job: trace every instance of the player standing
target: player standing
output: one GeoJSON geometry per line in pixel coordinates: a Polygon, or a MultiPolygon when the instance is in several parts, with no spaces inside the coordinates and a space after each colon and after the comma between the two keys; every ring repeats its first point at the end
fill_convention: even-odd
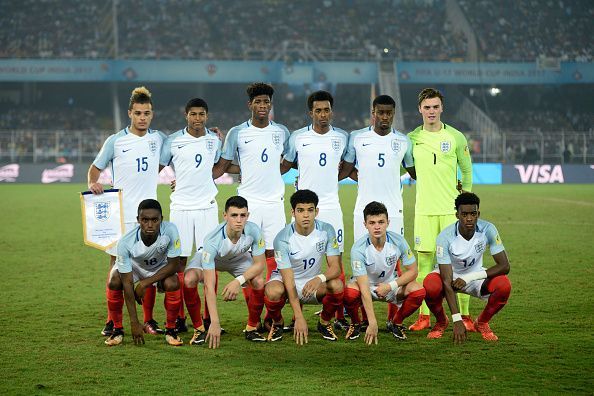
{"type": "Polygon", "coordinates": [[[363,211],[366,205],[373,201],[379,201],[387,207],[389,218],[388,230],[404,236],[403,209],[400,175],[400,164],[415,178],[414,172],[411,143],[407,136],[392,128],[392,124],[395,113],[395,101],[390,96],[380,95],[374,99],[372,106],[373,126],[368,127],[352,132],[349,139],[347,152],[339,176],[339,180],[349,176],[356,165],[358,172],[358,192],[353,216],[354,232],[354,240],[357,240],[366,233],[363,211]]]}
{"type": "Polygon", "coordinates": [[[427,304],[438,321],[427,338],[440,338],[449,324],[442,305],[444,294],[451,312],[454,325],[453,337],[455,343],[465,342],[467,336],[457,304],[456,293],[462,293],[488,301],[482,312],[474,323],[475,327],[486,341],[497,341],[498,337],[494,334],[489,325],[490,319],[506,305],[511,291],[511,284],[507,276],[510,269],[510,264],[499,234],[495,226],[488,222],[480,219],[480,199],[475,194],[464,192],[455,199],[456,217],[458,221],[444,229],[437,238],[436,246],[438,270],[431,273],[423,281],[427,292],[427,304]],[[488,245],[496,265],[487,269],[483,268],[483,256],[488,245]]]}
{"type": "Polygon", "coordinates": [[[213,229],[204,239],[204,248],[202,252],[197,252],[188,267],[188,272],[199,281],[204,281],[205,298],[210,314],[210,324],[206,335],[204,326],[195,327],[195,331],[191,343],[198,345],[208,341],[210,348],[217,348],[220,343],[221,329],[216,300],[216,271],[226,271],[236,278],[228,283],[223,290],[223,300],[228,301],[235,300],[240,289],[245,283],[251,287],[251,294],[246,301],[248,309],[248,320],[245,330],[245,338],[250,341],[263,342],[267,339],[259,334],[257,330],[264,304],[264,281],[261,277],[265,267],[265,244],[260,228],[248,220],[248,203],[246,199],[239,196],[233,196],[226,201],[224,215],[225,221],[213,229]]]}
{"type": "Polygon", "coordinates": [[[234,127],[227,134],[220,162],[221,169],[226,170],[234,158],[238,161],[241,172],[241,183],[238,188],[238,194],[248,201],[250,209],[250,221],[254,223],[261,228],[266,245],[266,252],[267,278],[275,267],[273,242],[275,237],[286,224],[284,205],[284,197],[285,187],[281,173],[280,164],[282,155],[286,152],[289,136],[289,131],[285,126],[274,122],[269,119],[274,91],[273,87],[264,83],[253,83],[247,87],[248,107],[251,112],[251,119],[234,127]]]}
{"type": "Polygon", "coordinates": [[[394,304],[399,308],[392,320],[391,332],[396,339],[403,340],[407,338],[404,332],[403,320],[419,308],[425,297],[425,291],[421,285],[416,282],[417,268],[415,258],[404,237],[399,234],[387,230],[389,225],[388,210],[384,205],[378,202],[372,202],[367,204],[364,210],[365,225],[368,233],[355,242],[351,251],[351,263],[353,275],[344,292],[344,302],[352,322],[345,338],[352,340],[358,338],[360,333],[359,309],[362,303],[368,316],[369,324],[366,331],[365,340],[367,344],[377,343],[378,327],[373,306],[373,301],[382,300],[394,304]],[[399,259],[403,266],[403,273],[400,277],[395,269],[399,259]]]}
{"type": "MultiPolygon", "coordinates": [[[[344,228],[343,217],[338,194],[338,173],[340,164],[346,152],[348,140],[348,133],[331,125],[333,110],[334,100],[331,94],[325,91],[317,91],[308,96],[307,103],[312,124],[304,127],[293,132],[290,137],[287,151],[283,161],[282,173],[297,163],[299,174],[297,189],[307,189],[316,193],[319,199],[317,219],[330,224],[335,228],[340,254],[341,279],[344,283],[344,272],[342,262],[342,254],[344,250],[344,228]]],[[[344,317],[343,308],[339,306],[335,327],[345,330],[349,327],[344,317]]]]}
{"type": "MultiPolygon", "coordinates": [[[[414,247],[418,254],[419,280],[420,284],[434,266],[435,246],[437,235],[456,220],[453,203],[458,193],[457,167],[460,167],[462,178],[462,190],[470,191],[472,187],[472,164],[465,136],[457,130],[441,121],[444,99],[440,92],[432,88],[426,88],[421,91],[418,98],[418,109],[422,116],[423,124],[407,135],[413,144],[413,155],[417,182],[416,191],[414,230],[414,247]]],[[[469,312],[469,296],[459,295],[462,316],[467,330],[473,331],[474,327],[469,312]]],[[[420,330],[431,327],[428,307],[423,303],[418,320],[409,329],[420,330]]]]}
{"type": "Polygon", "coordinates": [[[317,304],[321,302],[323,307],[317,327],[323,338],[330,341],[337,341],[337,337],[330,322],[343,299],[343,282],[339,279],[340,272],[338,244],[333,227],[329,224],[316,220],[318,199],[314,192],[305,189],[296,191],[290,198],[292,211],[295,221],[284,228],[274,240],[275,256],[278,267],[273,273],[265,288],[265,303],[273,323],[268,338],[271,342],[282,339],[283,329],[281,311],[288,299],[295,315],[294,334],[296,343],[301,345],[308,342],[308,329],[300,304],[317,304]],[[325,254],[328,266],[325,273],[321,273],[322,258],[325,254]]]}
{"type": "MultiPolygon", "coordinates": [[[[181,286],[175,273],[179,264],[180,242],[177,230],[174,224],[163,221],[161,206],[158,201],[152,199],[142,200],[138,207],[138,225],[121,238],[117,246],[117,260],[110,273],[108,284],[108,290],[123,292],[130,319],[132,335],[135,344],[144,344],[143,329],[138,320],[135,299],[140,305],[145,295],[145,291],[155,283],[159,285],[159,289],[165,291],[165,306],[167,314],[165,337],[168,344],[174,346],[178,346],[183,344],[176,331],[176,320],[181,302],[181,286]]],[[[109,346],[121,344],[124,336],[122,321],[123,315],[122,311],[123,301],[108,299],[108,307],[114,326],[112,333],[105,343],[109,346]]]]}
{"type": "MultiPolygon", "coordinates": [[[[160,153],[165,136],[161,131],[149,129],[153,116],[153,110],[151,94],[144,86],[133,89],[129,103],[128,114],[130,121],[130,125],[107,139],[88,171],[88,188],[95,194],[103,194],[103,186],[98,182],[101,171],[110,165],[113,187],[123,190],[123,214],[126,232],[137,226],[136,215],[138,205],[145,199],[157,199],[158,174],[161,169],[159,162],[160,153]]],[[[162,332],[152,317],[152,310],[155,298],[155,288],[151,286],[147,290],[144,300],[145,331],[152,334],[162,332]]],[[[124,299],[121,290],[111,290],[106,286],[107,300],[119,301],[123,304],[124,299]]],[[[108,315],[108,319],[102,334],[106,336],[111,335],[114,326],[113,319],[108,315]]],[[[106,250],[110,257],[110,273],[115,261],[116,249],[106,250]]]]}
{"type": "MultiPolygon", "coordinates": [[[[169,136],[164,145],[161,155],[161,166],[171,165],[175,173],[176,181],[175,191],[171,195],[170,221],[177,226],[180,236],[182,251],[178,276],[183,287],[183,298],[190,313],[194,328],[202,326],[201,303],[198,293],[196,276],[189,275],[188,279],[183,279],[188,257],[192,255],[194,243],[198,252],[202,249],[205,235],[218,225],[218,208],[216,197],[218,190],[213,180],[222,174],[213,174],[213,168],[220,158],[221,152],[221,142],[216,133],[205,127],[208,117],[208,105],[203,99],[193,98],[188,101],[185,107],[187,126],[169,136]]],[[[178,331],[187,331],[182,307],[178,321],[178,331]]]]}

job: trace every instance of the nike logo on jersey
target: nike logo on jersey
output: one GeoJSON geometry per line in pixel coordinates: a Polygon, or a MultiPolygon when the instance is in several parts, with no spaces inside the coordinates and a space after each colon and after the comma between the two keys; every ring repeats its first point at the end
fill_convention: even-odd
{"type": "Polygon", "coordinates": [[[372,266],[375,264],[373,262],[369,264],[368,265],[366,261],[365,263],[365,266],[372,266]]]}
{"type": "Polygon", "coordinates": [[[295,252],[290,252],[290,255],[293,256],[299,253],[299,251],[295,252]]]}
{"type": "Polygon", "coordinates": [[[185,145],[186,144],[182,145],[178,145],[177,148],[180,149],[184,147],[185,145]]]}
{"type": "Polygon", "coordinates": [[[122,152],[125,153],[133,149],[123,149],[122,152]]]}
{"type": "Polygon", "coordinates": [[[250,140],[248,140],[244,141],[244,144],[247,144],[253,141],[254,139],[250,140]]]}
{"type": "Polygon", "coordinates": [[[311,145],[311,143],[307,143],[309,144],[302,144],[302,147],[305,147],[311,145]]]}
{"type": "Polygon", "coordinates": [[[364,144],[366,143],[362,144],[363,147],[373,144],[371,143],[364,144]]]}

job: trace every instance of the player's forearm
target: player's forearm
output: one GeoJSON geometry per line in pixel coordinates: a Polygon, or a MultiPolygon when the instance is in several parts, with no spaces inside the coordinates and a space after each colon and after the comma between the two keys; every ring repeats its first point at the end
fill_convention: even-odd
{"type": "MultiPolygon", "coordinates": [[[[122,280],[123,284],[124,299],[125,301],[131,324],[139,323],[136,307],[136,303],[133,283],[131,281],[122,280]]],[[[133,275],[129,274],[130,278],[133,275]]]]}
{"type": "Polygon", "coordinates": [[[459,310],[457,302],[456,293],[452,287],[453,275],[452,269],[451,265],[439,265],[440,273],[441,278],[443,286],[444,294],[452,315],[459,313],[459,310]]]}
{"type": "Polygon", "coordinates": [[[286,160],[284,160],[281,162],[280,169],[281,174],[285,174],[286,173],[292,168],[294,163],[286,160]]]}
{"type": "Polygon", "coordinates": [[[338,175],[338,179],[339,181],[349,177],[354,168],[354,163],[344,162],[343,163],[338,175]]]}
{"type": "Polygon", "coordinates": [[[470,156],[463,156],[458,162],[461,172],[462,190],[469,192],[472,190],[472,182],[473,184],[472,175],[472,165],[471,161],[470,156]]]}
{"type": "Polygon", "coordinates": [[[416,264],[412,264],[414,265],[407,266],[405,271],[398,277],[397,282],[398,286],[402,287],[403,286],[417,279],[418,273],[418,269],[416,264]]]}
{"type": "Polygon", "coordinates": [[[374,310],[372,297],[369,291],[368,285],[366,289],[361,289],[361,297],[363,306],[365,309],[369,323],[377,323],[377,321],[374,310]]]}
{"type": "Polygon", "coordinates": [[[297,292],[295,285],[293,274],[291,269],[281,269],[281,274],[289,302],[293,310],[294,314],[296,318],[302,318],[303,316],[297,292]]]}
{"type": "MultiPolygon", "coordinates": [[[[150,285],[165,279],[177,272],[179,261],[179,256],[173,259],[169,259],[167,264],[153,275],[150,277],[144,279],[143,282],[150,285]]],[[[182,285],[179,286],[182,287],[182,285]]]]}
{"type": "Polygon", "coordinates": [[[216,275],[214,270],[204,270],[204,291],[205,299],[210,315],[211,323],[220,323],[217,307],[215,284],[216,282],[216,275]]]}
{"type": "Polygon", "coordinates": [[[339,256],[330,256],[326,258],[328,262],[328,267],[324,275],[326,277],[326,281],[338,278],[341,274],[341,270],[339,260],[339,256]]]}
{"type": "Polygon", "coordinates": [[[265,260],[264,255],[261,255],[261,259],[258,255],[258,259],[254,259],[254,261],[253,265],[248,268],[244,273],[243,276],[244,276],[246,280],[251,280],[257,277],[263,273],[265,266],[265,260]]]}
{"type": "MultiPolygon", "coordinates": [[[[213,179],[216,179],[222,176],[227,171],[231,164],[231,161],[226,159],[220,158],[218,162],[213,166],[212,171],[212,175],[213,179]]],[[[234,172],[229,172],[232,173],[234,172]]]]}
{"type": "Polygon", "coordinates": [[[90,165],[88,172],[88,187],[89,187],[93,184],[97,183],[100,176],[101,171],[94,165],[90,165]]]}
{"type": "Polygon", "coordinates": [[[507,275],[510,270],[510,264],[505,251],[503,251],[494,255],[493,256],[496,265],[486,270],[487,276],[489,278],[493,278],[500,275],[507,275]]]}

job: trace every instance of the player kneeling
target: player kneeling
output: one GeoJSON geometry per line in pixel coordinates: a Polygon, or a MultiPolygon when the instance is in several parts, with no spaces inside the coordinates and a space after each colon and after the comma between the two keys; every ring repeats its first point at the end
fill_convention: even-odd
{"type": "Polygon", "coordinates": [[[457,222],[444,229],[437,238],[436,256],[439,269],[429,274],[424,281],[427,305],[438,320],[427,338],[440,338],[449,324],[443,310],[442,303],[444,295],[450,308],[454,325],[454,343],[460,343],[466,340],[467,334],[459,310],[455,293],[460,292],[489,301],[483,311],[474,323],[476,328],[486,341],[495,341],[499,338],[490,330],[489,321],[494,315],[505,306],[511,291],[511,284],[507,276],[511,267],[497,230],[493,224],[479,219],[480,213],[479,208],[480,198],[472,193],[462,193],[455,200],[457,222]],[[483,254],[488,246],[496,264],[485,271],[483,265],[483,254]]]}
{"type": "Polygon", "coordinates": [[[387,208],[381,203],[373,201],[366,205],[363,212],[365,229],[369,232],[354,243],[351,252],[352,277],[344,292],[344,303],[351,320],[351,324],[345,338],[353,340],[360,336],[360,326],[359,309],[362,303],[368,317],[369,324],[365,334],[365,340],[367,344],[377,343],[378,326],[373,307],[372,301],[382,300],[395,305],[399,308],[394,316],[390,328],[395,339],[406,340],[405,328],[402,324],[404,319],[416,311],[422,303],[425,296],[425,291],[421,285],[415,281],[418,273],[415,258],[406,240],[401,235],[386,230],[389,224],[387,208]],[[396,269],[396,265],[399,259],[403,265],[403,274],[399,277],[396,269]]]}
{"type": "Polygon", "coordinates": [[[222,292],[224,301],[231,301],[235,300],[242,286],[247,283],[251,290],[246,299],[248,310],[248,321],[245,330],[245,336],[248,341],[265,342],[266,338],[259,334],[257,330],[264,304],[264,282],[262,275],[266,265],[265,252],[265,245],[260,228],[255,224],[247,221],[249,216],[247,199],[239,196],[233,196],[226,201],[224,215],[225,221],[219,225],[205,237],[203,251],[197,253],[188,266],[185,275],[186,288],[195,287],[199,281],[203,280],[205,298],[211,321],[206,336],[204,327],[201,323],[199,305],[197,310],[188,309],[195,328],[194,335],[190,343],[198,345],[207,342],[210,348],[217,348],[220,344],[221,327],[216,302],[216,271],[225,271],[236,278],[225,286],[222,292]]]}
{"type": "Polygon", "coordinates": [[[282,340],[283,328],[283,320],[281,311],[288,299],[294,312],[295,319],[294,330],[294,337],[297,344],[302,345],[308,342],[308,328],[300,304],[317,304],[321,302],[323,306],[317,328],[324,339],[334,341],[338,339],[330,322],[343,299],[343,283],[339,278],[341,271],[339,260],[340,252],[333,227],[329,224],[315,219],[318,212],[318,197],[314,192],[304,189],[294,193],[290,200],[294,222],[286,226],[277,236],[274,241],[275,258],[278,268],[272,274],[265,288],[265,302],[269,315],[274,320],[267,340],[274,341],[282,340]],[[322,259],[325,254],[327,261],[327,271],[321,274],[322,259]]]}
{"type": "Polygon", "coordinates": [[[122,237],[117,246],[117,257],[108,282],[108,307],[110,315],[114,322],[114,329],[112,335],[104,342],[110,346],[121,344],[124,336],[122,321],[122,314],[123,303],[121,299],[110,297],[123,290],[126,304],[130,319],[133,339],[135,344],[144,344],[143,328],[138,319],[135,301],[142,304],[146,288],[156,284],[159,290],[165,292],[166,326],[166,340],[168,344],[175,346],[183,345],[183,341],[178,337],[175,327],[177,315],[181,304],[181,292],[176,271],[181,253],[180,242],[177,229],[174,224],[163,221],[161,206],[158,201],[151,199],[146,199],[139,204],[137,218],[139,225],[122,237]]]}

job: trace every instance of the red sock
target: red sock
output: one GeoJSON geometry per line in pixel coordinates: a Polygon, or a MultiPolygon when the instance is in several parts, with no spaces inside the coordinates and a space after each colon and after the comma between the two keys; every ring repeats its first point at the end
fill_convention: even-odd
{"type": "Polygon", "coordinates": [[[254,289],[251,290],[251,295],[247,304],[248,308],[248,326],[255,327],[259,326],[261,314],[264,306],[264,288],[258,290],[254,289]]]}
{"type": "Polygon", "coordinates": [[[274,258],[275,257],[267,257],[266,260],[266,265],[267,269],[266,274],[266,281],[269,281],[271,276],[272,272],[273,271],[277,269],[277,264],[274,258]]]}
{"type": "MultiPolygon", "coordinates": [[[[337,308],[335,316],[337,320],[343,320],[345,319],[344,310],[344,305],[342,302],[337,308]]],[[[341,273],[339,277],[343,284],[343,289],[344,289],[346,285],[345,280],[345,275],[344,270],[345,269],[341,268],[341,273]]]]}
{"type": "Polygon", "coordinates": [[[247,287],[242,288],[242,290],[246,304],[250,305],[249,304],[250,296],[251,296],[252,290],[251,286],[247,286],[247,287]]]}
{"type": "Polygon", "coordinates": [[[438,323],[443,323],[447,320],[443,308],[443,284],[439,273],[430,273],[425,278],[423,284],[426,293],[425,300],[428,307],[435,317],[438,323]]]}
{"type": "Polygon", "coordinates": [[[147,322],[153,319],[153,309],[155,304],[156,296],[156,287],[151,285],[145,289],[145,293],[142,306],[144,318],[144,322],[147,322]]]}
{"type": "Polygon", "coordinates": [[[405,318],[406,318],[415,312],[421,305],[424,299],[426,294],[425,289],[422,288],[410,293],[405,299],[401,307],[397,312],[394,318],[393,323],[398,324],[402,324],[405,318]]]}
{"type": "Polygon", "coordinates": [[[182,290],[181,295],[181,303],[178,315],[179,318],[186,319],[186,317],[184,309],[184,297],[182,287],[183,289],[184,281],[184,273],[182,270],[181,272],[177,272],[177,275],[180,287],[180,290],[182,290]]]}
{"type": "Polygon", "coordinates": [[[343,303],[350,317],[352,322],[356,324],[360,323],[359,310],[361,303],[361,294],[359,290],[352,288],[348,287],[344,289],[343,299],[343,303]]]}
{"type": "Polygon", "coordinates": [[[194,328],[196,329],[203,325],[203,322],[201,314],[201,301],[199,296],[197,287],[189,288],[184,286],[183,291],[186,306],[194,328]]]}
{"type": "Polygon", "coordinates": [[[484,323],[488,323],[493,316],[505,306],[511,292],[511,283],[506,275],[500,275],[488,280],[487,288],[490,294],[487,304],[477,320],[479,322],[484,323]]]}
{"type": "Polygon", "coordinates": [[[334,316],[336,309],[341,305],[343,301],[343,297],[344,293],[340,292],[341,293],[328,293],[323,297],[322,302],[322,311],[320,315],[320,318],[325,321],[330,321],[334,316]]]}
{"type": "Polygon", "coordinates": [[[392,303],[388,303],[388,307],[387,320],[390,321],[394,321],[394,319],[398,311],[398,306],[392,303]]]}
{"type": "Polygon", "coordinates": [[[268,312],[268,316],[275,322],[278,323],[282,321],[282,310],[285,304],[285,298],[278,301],[273,301],[269,300],[265,295],[264,297],[264,302],[268,312]]]}
{"type": "Polygon", "coordinates": [[[122,328],[123,326],[122,322],[123,318],[123,311],[124,299],[122,290],[112,290],[107,288],[107,303],[109,314],[109,316],[114,323],[114,328],[122,328]]]}
{"type": "Polygon", "coordinates": [[[164,304],[166,312],[166,329],[172,329],[176,327],[176,321],[179,310],[179,306],[181,303],[181,290],[177,289],[179,290],[169,292],[165,292],[164,304]]]}
{"type": "MultiPolygon", "coordinates": [[[[105,289],[106,299],[106,303],[108,300],[109,287],[108,286],[112,268],[111,265],[108,272],[108,274],[105,289]]],[[[106,322],[108,322],[113,319],[111,318],[109,308],[107,310],[107,317],[106,322]]]]}

